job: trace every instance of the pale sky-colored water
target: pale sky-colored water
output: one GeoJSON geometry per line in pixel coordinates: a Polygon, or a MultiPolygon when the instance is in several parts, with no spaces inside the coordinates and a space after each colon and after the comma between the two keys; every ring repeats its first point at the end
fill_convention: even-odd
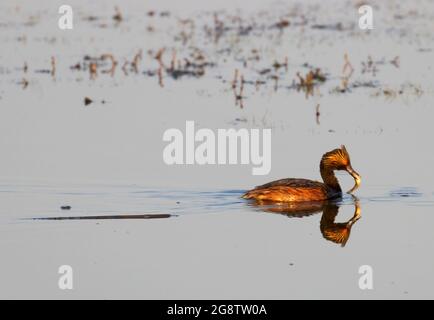
{"type": "MultiPolygon", "coordinates": [[[[433,108],[433,27],[434,5],[429,1],[386,1],[374,7],[375,29],[368,33],[357,28],[357,11],[353,2],[331,1],[276,2],[250,1],[247,8],[244,1],[206,2],[194,0],[174,3],[167,1],[128,1],[118,4],[125,19],[117,27],[112,20],[115,2],[92,3],[72,1],[75,15],[74,31],[58,30],[56,2],[6,1],[0,5],[0,149],[0,247],[4,258],[0,270],[0,297],[91,298],[432,298],[433,239],[431,231],[433,206],[434,154],[431,147],[433,108]],[[287,176],[320,179],[318,167],[322,154],[343,144],[348,147],[354,168],[362,175],[362,187],[355,193],[360,199],[362,218],[355,223],[345,249],[323,239],[320,230],[321,213],[301,219],[261,212],[239,199],[243,191],[259,184],[287,176]],[[272,170],[268,176],[251,176],[251,166],[167,166],[162,159],[163,132],[169,128],[184,129],[186,120],[194,120],[198,128],[272,128],[272,170]],[[174,47],[180,59],[189,57],[193,46],[199,48],[213,66],[201,78],[187,77],[176,80],[164,75],[164,88],[159,87],[157,77],[141,73],[156,70],[159,64],[147,52],[167,47],[163,59],[169,65],[174,47]],[[35,221],[22,219],[41,217],[112,215],[169,212],[177,217],[159,220],[67,221],[35,221]],[[95,57],[111,52],[119,62],[114,78],[100,72],[95,80],[90,80],[88,71],[69,70],[86,55],[95,57]],[[315,95],[308,98],[291,87],[297,73],[306,74],[305,63],[322,69],[328,80],[315,89],[315,95]],[[236,106],[230,83],[237,67],[247,81],[266,81],[257,88],[247,82],[243,110],[236,106]],[[76,288],[69,293],[57,289],[57,267],[69,263],[76,271],[76,288]],[[343,93],[334,92],[340,85],[345,52],[355,69],[349,84],[372,84],[343,93]],[[362,292],[358,286],[358,267],[365,264],[374,267],[375,289],[362,292]],[[216,43],[204,30],[214,27],[213,10],[221,10],[218,15],[228,29],[216,43]],[[141,49],[143,53],[139,74],[124,75],[120,67],[141,49]],[[194,19],[195,31],[186,46],[175,36],[189,31],[178,19],[194,19]],[[288,67],[261,77],[258,72],[288,58],[288,67]],[[50,56],[56,57],[56,77],[37,71],[50,68],[50,56]],[[314,25],[333,26],[342,22],[344,31],[317,29],[314,25]],[[287,18],[292,24],[281,32],[272,25],[287,18]],[[370,55],[377,70],[375,74],[363,68],[370,55]],[[248,36],[237,35],[238,28],[254,27],[248,36]],[[260,60],[250,60],[253,48],[260,53],[260,60]],[[279,74],[279,86],[275,91],[272,74],[279,74]],[[85,108],[83,97],[90,97],[96,101],[85,108]],[[315,111],[319,103],[321,116],[317,125],[315,111]],[[72,205],[72,211],[60,211],[61,205],[72,205]],[[171,16],[162,18],[158,13],[168,10],[171,16]],[[154,17],[147,16],[149,9],[158,12],[154,17]],[[24,90],[20,83],[24,78],[29,84],[24,90]],[[94,22],[83,19],[90,16],[98,17],[94,22]],[[391,63],[398,56],[399,66],[391,63]],[[21,69],[27,63],[27,74],[21,69]]],[[[338,222],[349,220],[355,210],[352,198],[345,198],[339,210],[338,222]]],[[[345,190],[352,186],[350,177],[339,174],[345,190]]]]}

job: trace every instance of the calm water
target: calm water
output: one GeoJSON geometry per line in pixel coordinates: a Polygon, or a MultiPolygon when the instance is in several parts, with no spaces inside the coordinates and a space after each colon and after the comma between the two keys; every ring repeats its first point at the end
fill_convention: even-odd
{"type": "MultiPolygon", "coordinates": [[[[357,11],[352,2],[332,1],[329,7],[318,1],[286,3],[255,1],[247,10],[239,0],[207,4],[191,0],[183,6],[167,2],[126,1],[120,8],[122,21],[113,20],[115,3],[105,2],[104,6],[76,1],[74,31],[60,31],[57,27],[57,6],[50,1],[6,1],[0,4],[0,192],[0,298],[400,298],[433,298],[434,196],[434,153],[431,146],[433,110],[434,5],[427,1],[387,1],[375,7],[375,30],[367,34],[357,29],[357,11]],[[198,128],[272,128],[272,170],[268,176],[252,176],[250,165],[216,166],[166,166],[162,160],[163,132],[170,128],[185,129],[185,120],[194,120],[198,128]],[[354,167],[362,176],[362,185],[353,198],[346,194],[341,201],[304,207],[266,206],[258,207],[239,198],[246,189],[278,178],[297,177],[320,179],[318,164],[323,153],[346,144],[354,167]],[[74,272],[74,291],[58,290],[58,271],[59,265],[72,265],[74,272]],[[359,266],[370,265],[374,272],[374,290],[359,290],[359,266]],[[318,68],[327,79],[310,87],[300,86],[298,77],[318,68]],[[236,68],[245,81],[241,94],[239,81],[233,93],[232,84],[236,68]],[[107,72],[111,65],[108,53],[118,61],[113,77],[107,72]],[[97,75],[89,72],[91,62],[97,63],[97,75]],[[345,54],[354,71],[347,74],[345,54]],[[136,71],[132,63],[141,49],[136,71]],[[94,101],[85,107],[85,96],[94,101]],[[174,56],[176,69],[169,71],[174,56]],[[166,65],[159,79],[160,64],[166,65]],[[55,74],[50,59],[55,58],[55,74]],[[160,62],[156,58],[163,47],[160,62]]],[[[353,184],[348,174],[337,174],[345,191],[353,184]]]]}
{"type": "Polygon", "coordinates": [[[10,208],[9,212],[2,211],[1,227],[2,241],[0,245],[7,259],[2,262],[3,297],[100,297],[193,298],[210,297],[286,298],[324,297],[339,298],[387,297],[404,298],[430,297],[432,258],[430,254],[433,248],[431,230],[433,195],[414,188],[402,188],[394,189],[384,186],[372,188],[370,196],[360,196],[357,200],[348,196],[326,208],[302,208],[296,212],[273,206],[255,207],[239,199],[242,190],[227,190],[213,191],[152,189],[136,185],[78,185],[71,187],[37,184],[1,185],[1,208],[10,208]],[[71,293],[65,294],[56,288],[56,267],[67,263],[77,270],[78,287],[71,293]],[[368,293],[358,289],[358,267],[367,263],[375,270],[375,289],[368,293]],[[148,219],[102,220],[104,216],[158,215],[163,213],[173,215],[168,218],[148,219]],[[53,218],[88,217],[92,220],[43,221],[32,218],[53,218]],[[349,225],[358,204],[360,219],[349,225]],[[61,205],[71,205],[71,210],[60,210],[61,205]],[[345,248],[332,237],[346,242],[345,248]]]}

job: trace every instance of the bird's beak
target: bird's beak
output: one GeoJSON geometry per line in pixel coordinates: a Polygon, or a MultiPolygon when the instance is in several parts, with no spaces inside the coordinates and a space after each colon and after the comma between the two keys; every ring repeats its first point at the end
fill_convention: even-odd
{"type": "Polygon", "coordinates": [[[361,178],[359,174],[350,166],[346,169],[349,174],[354,178],[355,182],[354,186],[346,193],[351,193],[355,191],[359,186],[361,182],[361,178]]]}

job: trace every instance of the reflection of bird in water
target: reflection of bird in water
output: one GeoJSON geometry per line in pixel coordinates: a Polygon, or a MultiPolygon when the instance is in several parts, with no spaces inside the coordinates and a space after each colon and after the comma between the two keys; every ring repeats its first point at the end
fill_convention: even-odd
{"type": "Polygon", "coordinates": [[[324,239],[331,241],[344,247],[349,239],[352,227],[356,221],[360,219],[361,215],[361,210],[359,201],[355,196],[354,199],[355,211],[352,218],[345,222],[334,222],[339,212],[339,204],[335,202],[325,201],[297,202],[289,203],[268,203],[261,201],[255,203],[252,205],[265,212],[277,213],[288,216],[290,218],[296,217],[301,218],[313,215],[322,211],[322,215],[320,223],[320,229],[324,239]]]}
{"type": "Polygon", "coordinates": [[[329,199],[338,198],[342,196],[342,190],[334,173],[335,170],[345,170],[355,179],[355,186],[347,193],[351,193],[357,189],[361,180],[359,174],[351,167],[350,157],[344,145],[340,147],[324,154],[320,163],[320,172],[324,183],[305,179],[297,179],[291,178],[278,180],[259,186],[243,195],[243,199],[253,199],[257,201],[288,202],[315,201],[321,201],[329,199]]]}
{"type": "Polygon", "coordinates": [[[339,223],[335,222],[336,216],[338,215],[339,207],[336,205],[327,205],[324,209],[323,214],[321,218],[320,227],[321,232],[324,238],[337,244],[341,244],[342,247],[344,247],[349,239],[352,227],[356,221],[360,219],[361,215],[361,208],[357,200],[355,203],[355,211],[353,216],[349,221],[339,223]]]}

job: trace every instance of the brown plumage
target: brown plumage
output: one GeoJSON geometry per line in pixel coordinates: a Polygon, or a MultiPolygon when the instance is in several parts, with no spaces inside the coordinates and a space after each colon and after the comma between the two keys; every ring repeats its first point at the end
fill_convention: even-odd
{"type": "Polygon", "coordinates": [[[243,195],[242,198],[247,199],[253,199],[259,201],[286,202],[315,201],[321,201],[336,198],[342,196],[342,190],[334,173],[335,170],[344,170],[351,174],[355,181],[355,186],[348,192],[350,193],[357,189],[360,183],[360,175],[352,169],[350,158],[345,146],[340,147],[324,154],[320,163],[320,172],[324,183],[305,179],[291,178],[278,180],[259,186],[243,195]]]}

